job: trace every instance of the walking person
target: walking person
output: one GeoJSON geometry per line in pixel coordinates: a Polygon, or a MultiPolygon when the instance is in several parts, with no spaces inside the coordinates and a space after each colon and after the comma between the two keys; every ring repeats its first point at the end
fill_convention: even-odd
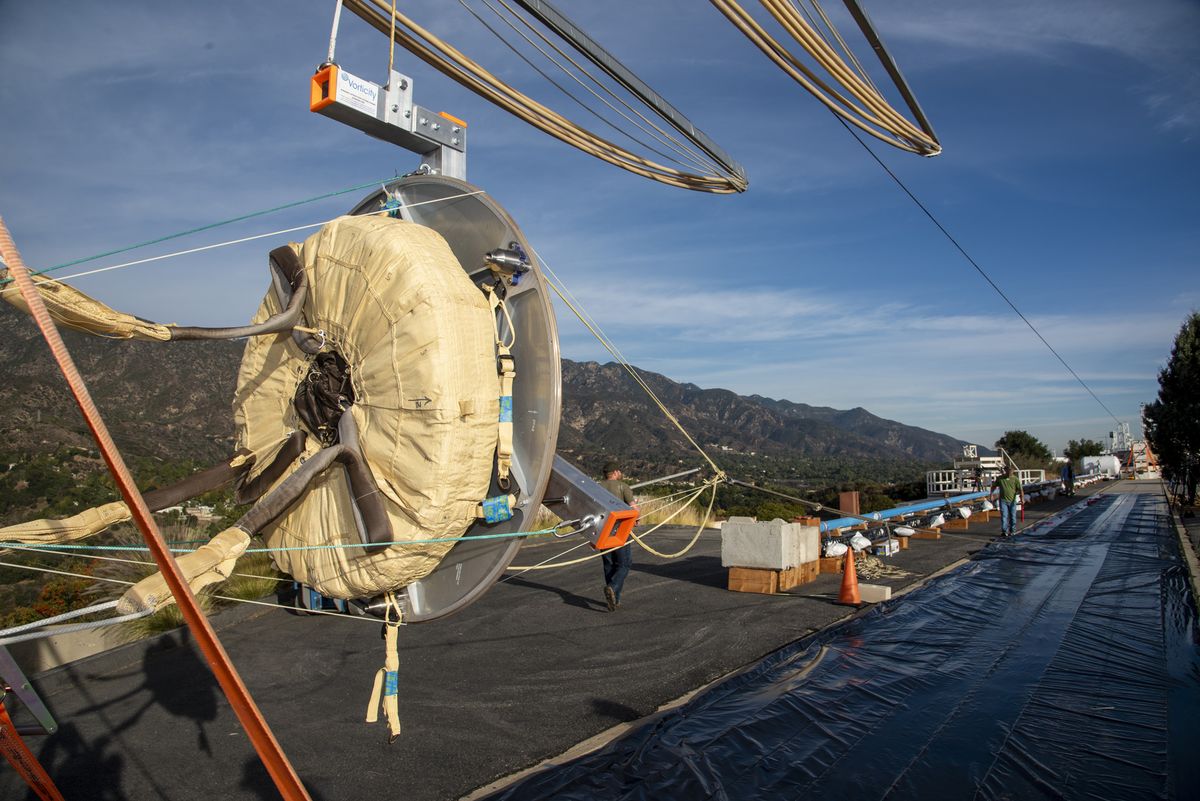
{"type": "Polygon", "coordinates": [[[989,500],[998,494],[1001,513],[1002,536],[1011,536],[1015,534],[1017,515],[1017,505],[1022,489],[1019,475],[1015,474],[1010,465],[1005,465],[1002,475],[998,476],[993,483],[989,496],[989,500]]]}
{"type": "MultiPolygon", "coordinates": [[[[632,539],[623,546],[606,551],[602,557],[605,585],[604,592],[607,609],[612,613],[620,604],[620,598],[624,582],[632,566],[632,539]]],[[[604,478],[598,483],[618,499],[632,507],[637,508],[631,488],[622,479],[622,472],[619,463],[609,461],[603,467],[604,478]]]]}
{"type": "Polygon", "coordinates": [[[1065,496],[1075,496],[1074,484],[1075,482],[1075,475],[1072,462],[1068,461],[1063,467],[1061,473],[1061,479],[1063,484],[1065,496]]]}

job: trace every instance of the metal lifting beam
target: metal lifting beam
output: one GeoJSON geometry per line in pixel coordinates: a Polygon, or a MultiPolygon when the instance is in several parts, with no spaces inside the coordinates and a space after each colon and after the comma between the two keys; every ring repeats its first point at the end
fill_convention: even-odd
{"type": "Polygon", "coordinates": [[[389,67],[388,83],[382,87],[370,81],[356,76],[341,68],[334,59],[343,0],[337,0],[327,59],[310,79],[310,110],[357,129],[371,136],[418,154],[434,173],[461,180],[466,179],[466,122],[443,112],[435,112],[416,104],[413,99],[413,79],[389,67]]]}

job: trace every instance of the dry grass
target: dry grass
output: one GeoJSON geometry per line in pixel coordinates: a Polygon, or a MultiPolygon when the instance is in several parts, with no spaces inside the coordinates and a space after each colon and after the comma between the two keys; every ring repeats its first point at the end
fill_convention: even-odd
{"type": "MultiPolygon", "coordinates": [[[[232,575],[213,590],[214,594],[245,600],[256,600],[275,593],[280,583],[284,578],[283,574],[277,570],[269,555],[265,553],[245,553],[238,559],[232,575]]],[[[261,547],[261,543],[254,541],[250,547],[261,547]]]]}
{"type": "Polygon", "coordinates": [[[555,527],[562,522],[562,518],[552,512],[546,506],[540,506],[538,512],[533,521],[527,530],[534,531],[538,531],[555,527]]]}

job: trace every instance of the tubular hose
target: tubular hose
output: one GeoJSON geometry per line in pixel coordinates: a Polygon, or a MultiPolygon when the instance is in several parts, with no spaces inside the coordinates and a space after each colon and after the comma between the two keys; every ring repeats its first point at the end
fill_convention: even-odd
{"type": "Polygon", "coordinates": [[[341,443],[322,449],[313,455],[281,483],[264,496],[233,525],[253,536],[272,523],[303,495],[312,481],[336,463],[346,467],[352,501],[361,521],[365,549],[387,547],[394,539],[389,520],[373,475],[359,449],[356,428],[352,414],[342,414],[339,424],[341,443]]]}
{"type": "Polygon", "coordinates": [[[709,0],[720,12],[771,60],[831,111],[867,134],[894,147],[921,155],[932,156],[941,152],[941,146],[932,135],[919,129],[896,111],[877,90],[869,86],[845,64],[844,60],[827,45],[790,3],[779,0],[761,0],[762,5],[780,24],[854,100],[847,97],[819,77],[759,24],[737,0],[709,0]]]}
{"type": "MultiPolygon", "coordinates": [[[[572,122],[561,115],[511,87],[458,50],[422,28],[403,14],[395,12],[394,41],[431,66],[485,99],[544,132],[593,156],[630,172],[671,186],[713,193],[743,192],[748,184],[743,176],[701,175],[674,169],[637,155],[572,122]]],[[[381,0],[345,0],[344,6],[387,36],[392,34],[392,9],[381,0]]]]}
{"type": "Polygon", "coordinates": [[[271,268],[291,289],[285,310],[256,325],[219,328],[189,327],[170,325],[166,327],[171,335],[171,341],[198,340],[222,340],[248,337],[294,330],[301,317],[303,306],[308,294],[308,276],[301,267],[298,256],[291,247],[284,245],[270,252],[269,261],[271,268]]]}

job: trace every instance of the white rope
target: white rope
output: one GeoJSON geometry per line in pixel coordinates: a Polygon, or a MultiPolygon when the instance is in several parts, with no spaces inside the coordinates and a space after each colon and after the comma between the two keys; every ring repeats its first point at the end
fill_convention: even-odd
{"type": "MultiPolygon", "coordinates": [[[[208,597],[235,603],[264,606],[292,612],[301,611],[307,614],[316,614],[329,615],[344,619],[359,620],[378,624],[378,620],[374,618],[354,616],[338,612],[306,609],[300,610],[279,604],[220,595],[212,595],[208,597]]],[[[67,576],[128,586],[133,586],[135,582],[111,578],[88,575],[28,565],[0,562],[0,567],[6,567],[67,576]]]]}
{"type": "MultiPolygon", "coordinates": [[[[64,281],[185,255],[191,254],[314,228],[321,227],[339,218],[333,218],[324,221],[241,238],[155,256],[64,276],[35,281],[35,286],[55,281],[64,281]]],[[[483,190],[469,192],[403,205],[397,208],[410,208],[484,194],[483,190]]],[[[394,207],[360,216],[370,216],[374,214],[388,214],[398,207],[394,207]]],[[[16,290],[15,284],[0,291],[0,295],[16,290]]]]}
{"type": "Polygon", "coordinates": [[[86,622],[57,628],[51,631],[34,631],[60,622],[111,609],[117,607],[118,601],[114,600],[89,607],[78,609],[28,624],[18,626],[0,631],[0,647],[17,643],[100,628],[142,618],[153,614],[154,610],[150,609],[97,621],[86,622]]]}
{"type": "MultiPolygon", "coordinates": [[[[157,571],[157,563],[150,561],[104,556],[94,553],[79,551],[48,550],[32,545],[24,545],[9,543],[1,553],[11,550],[17,550],[41,554],[83,558],[95,560],[154,567],[157,571]]],[[[267,581],[286,582],[292,582],[293,578],[281,576],[264,576],[255,574],[231,573],[229,578],[236,577],[267,581]]]]}

